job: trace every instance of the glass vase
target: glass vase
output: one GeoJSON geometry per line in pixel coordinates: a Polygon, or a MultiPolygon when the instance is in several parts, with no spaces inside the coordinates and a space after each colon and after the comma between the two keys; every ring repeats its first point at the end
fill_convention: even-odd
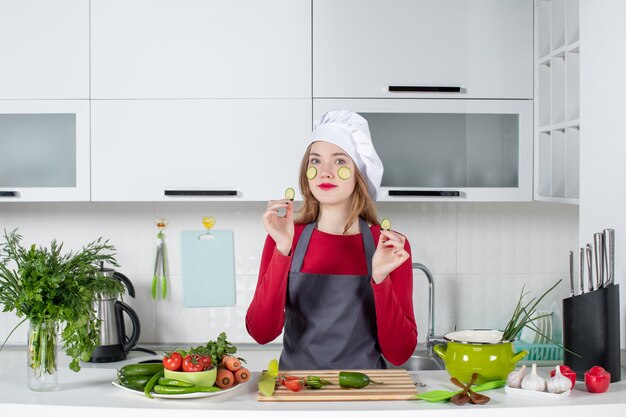
{"type": "Polygon", "coordinates": [[[44,321],[39,323],[29,322],[27,358],[27,385],[30,390],[35,391],[54,391],[57,387],[57,358],[58,336],[58,322],[54,321],[44,321]]]}

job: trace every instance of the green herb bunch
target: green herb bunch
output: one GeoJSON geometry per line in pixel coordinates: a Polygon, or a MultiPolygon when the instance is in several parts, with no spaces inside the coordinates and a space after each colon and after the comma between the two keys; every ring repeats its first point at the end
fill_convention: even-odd
{"type": "Polygon", "coordinates": [[[535,297],[528,301],[524,300],[528,294],[528,292],[524,292],[524,286],[522,289],[517,304],[509,321],[503,332],[502,341],[512,341],[525,326],[545,337],[552,342],[550,338],[541,332],[534,322],[542,318],[552,314],[547,314],[533,317],[537,307],[547,294],[551,292],[563,279],[559,279],[555,284],[542,294],[539,298],[535,297]]]}
{"type": "Polygon", "coordinates": [[[0,301],[4,312],[14,311],[18,317],[25,317],[10,333],[7,340],[17,327],[27,320],[36,325],[57,322],[64,325],[61,336],[66,354],[72,358],[69,368],[76,372],[80,370],[79,360],[87,361],[98,344],[100,323],[96,316],[95,304],[101,295],[117,297],[125,290],[119,281],[108,278],[100,272],[100,263],[105,262],[119,267],[114,258],[115,247],[100,238],[83,247],[81,251],[62,254],[63,244],[53,240],[49,248],[32,246],[27,249],[21,245],[22,236],[18,234],[16,229],[9,233],[4,229],[4,243],[0,243],[0,301]]]}
{"type": "MultiPolygon", "coordinates": [[[[227,340],[227,336],[225,332],[220,332],[216,341],[209,340],[205,345],[198,346],[190,350],[189,353],[210,356],[213,363],[217,365],[221,364],[223,356],[233,356],[237,351],[237,347],[227,340]]],[[[237,359],[245,363],[242,357],[237,359]]]]}

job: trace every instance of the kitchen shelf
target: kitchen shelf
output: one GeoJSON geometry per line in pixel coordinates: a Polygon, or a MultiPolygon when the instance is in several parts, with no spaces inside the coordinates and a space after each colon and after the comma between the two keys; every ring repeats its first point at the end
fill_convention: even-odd
{"type": "Polygon", "coordinates": [[[580,114],[580,87],[579,0],[541,0],[536,3],[535,14],[535,100],[537,104],[535,111],[535,200],[543,201],[578,204],[579,192],[580,114]]]}

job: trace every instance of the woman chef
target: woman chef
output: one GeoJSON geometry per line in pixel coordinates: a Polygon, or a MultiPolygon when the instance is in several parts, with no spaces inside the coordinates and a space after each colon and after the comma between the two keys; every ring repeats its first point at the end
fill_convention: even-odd
{"type": "Polygon", "coordinates": [[[385,368],[382,356],[397,366],[406,361],[414,351],[417,341],[417,332],[412,303],[412,268],[409,242],[399,233],[381,229],[374,204],[382,178],[383,166],[372,144],[367,121],[358,114],[344,110],[330,111],[316,122],[300,167],[300,187],[304,202],[295,221],[292,200],[269,201],[262,220],[268,233],[263,252],[256,291],[246,315],[247,331],[258,343],[265,344],[279,336],[284,326],[283,349],[280,359],[280,369],[362,369],[385,368]],[[278,214],[279,207],[287,209],[284,217],[278,214]]]}

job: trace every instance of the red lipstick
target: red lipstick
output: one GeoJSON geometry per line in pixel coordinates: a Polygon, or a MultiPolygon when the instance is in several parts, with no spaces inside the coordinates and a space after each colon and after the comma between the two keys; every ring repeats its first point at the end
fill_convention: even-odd
{"type": "Polygon", "coordinates": [[[336,185],[329,183],[323,183],[319,185],[318,186],[318,187],[324,190],[327,190],[332,189],[337,187],[336,185]]]}

